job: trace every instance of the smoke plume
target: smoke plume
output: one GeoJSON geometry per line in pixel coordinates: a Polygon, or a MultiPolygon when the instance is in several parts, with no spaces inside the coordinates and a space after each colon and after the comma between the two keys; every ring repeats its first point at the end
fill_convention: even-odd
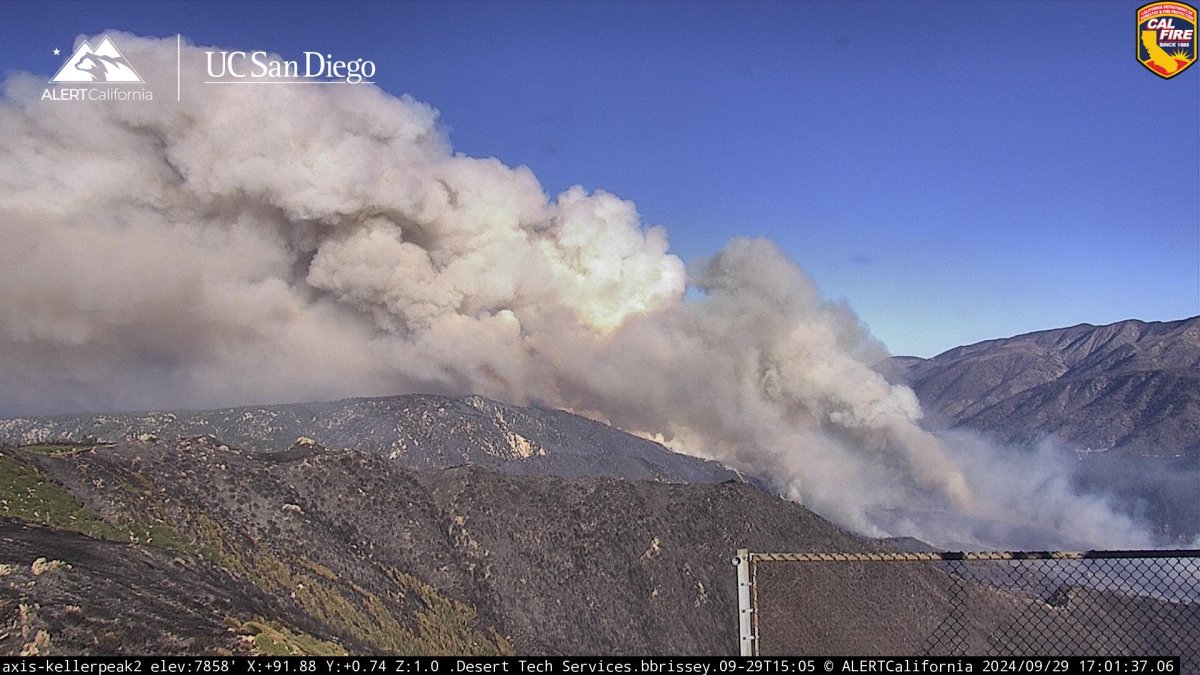
{"type": "Polygon", "coordinates": [[[767,240],[738,239],[690,270],[669,251],[666,230],[641,224],[635,205],[606,192],[575,187],[549,198],[529,168],[454,154],[432,106],[368,86],[203,86],[204,47],[183,46],[183,102],[175,102],[175,42],[117,34],[117,44],[155,93],[153,101],[65,102],[41,101],[46,78],[18,72],[7,77],[0,113],[0,409],[5,414],[213,406],[411,392],[476,393],[510,402],[569,408],[770,480],[784,494],[861,533],[919,536],[938,543],[1144,546],[1135,524],[1091,497],[1074,495],[1059,468],[1045,454],[999,450],[970,437],[938,438],[920,429],[921,408],[910,389],[890,384],[869,367],[887,354],[848,307],[823,301],[811,280],[767,240]]]}

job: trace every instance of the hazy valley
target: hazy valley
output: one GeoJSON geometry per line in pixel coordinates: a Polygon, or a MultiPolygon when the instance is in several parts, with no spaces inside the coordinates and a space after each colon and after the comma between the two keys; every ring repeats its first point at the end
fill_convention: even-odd
{"type": "Polygon", "coordinates": [[[926,411],[925,425],[932,429],[961,428],[979,431],[1000,444],[1031,447],[1043,443],[1077,458],[1074,476],[1080,487],[1115,498],[1126,511],[1137,512],[1182,544],[1200,535],[1200,316],[1173,322],[1126,321],[1103,326],[1084,325],[1038,332],[956,348],[930,359],[894,357],[878,367],[890,379],[913,387],[926,411]]]}

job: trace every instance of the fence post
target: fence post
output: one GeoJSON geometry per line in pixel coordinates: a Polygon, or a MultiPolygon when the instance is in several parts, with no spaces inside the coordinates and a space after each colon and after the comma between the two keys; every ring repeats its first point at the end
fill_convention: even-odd
{"type": "Polygon", "coordinates": [[[753,656],[755,651],[754,638],[752,627],[751,586],[750,557],[748,549],[738,549],[735,561],[738,577],[738,598],[740,646],[740,656],[753,656]]]}

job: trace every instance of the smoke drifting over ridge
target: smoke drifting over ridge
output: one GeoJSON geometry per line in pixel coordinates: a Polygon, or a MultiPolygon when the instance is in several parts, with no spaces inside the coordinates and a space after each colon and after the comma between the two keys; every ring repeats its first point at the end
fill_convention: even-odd
{"type": "Polygon", "coordinates": [[[175,42],[120,35],[118,45],[156,93],[153,102],[41,102],[45,78],[19,73],[8,77],[0,117],[0,410],[6,414],[209,406],[410,392],[475,393],[516,403],[570,408],[768,479],[789,496],[864,534],[914,535],[938,543],[1145,546],[1136,524],[1093,499],[1075,495],[1047,455],[1013,457],[970,437],[948,443],[919,429],[920,406],[910,389],[889,384],[868,366],[886,354],[848,308],[823,301],[810,279],[767,240],[736,240],[690,271],[669,251],[665,229],[643,227],[632,202],[575,187],[549,199],[530,169],[454,154],[430,106],[368,86],[203,86],[203,48],[183,47],[184,103],[174,101],[175,42]],[[700,299],[683,298],[688,281],[704,291],[700,299]]]}

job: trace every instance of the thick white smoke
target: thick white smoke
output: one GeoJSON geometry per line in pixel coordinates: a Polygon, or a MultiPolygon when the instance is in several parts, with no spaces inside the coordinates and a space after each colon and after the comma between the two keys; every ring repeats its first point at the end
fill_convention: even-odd
{"type": "Polygon", "coordinates": [[[174,101],[175,43],[118,34],[117,43],[156,94],[154,102],[42,102],[45,78],[21,73],[8,77],[0,115],[0,410],[9,414],[226,405],[410,392],[476,393],[516,403],[535,403],[574,409],[766,478],[788,495],[862,533],[920,536],[940,543],[989,544],[1035,541],[1067,545],[1144,546],[1135,526],[1096,501],[1076,496],[1041,459],[1013,460],[973,438],[956,438],[952,447],[919,428],[920,406],[910,389],[891,385],[868,366],[886,354],[848,308],[823,301],[809,278],[766,240],[738,240],[690,271],[669,251],[663,228],[643,228],[633,203],[576,187],[549,199],[529,169],[454,154],[431,106],[368,86],[203,86],[203,48],[183,47],[183,103],[174,101]],[[688,281],[703,291],[698,299],[684,299],[688,281]]]}

